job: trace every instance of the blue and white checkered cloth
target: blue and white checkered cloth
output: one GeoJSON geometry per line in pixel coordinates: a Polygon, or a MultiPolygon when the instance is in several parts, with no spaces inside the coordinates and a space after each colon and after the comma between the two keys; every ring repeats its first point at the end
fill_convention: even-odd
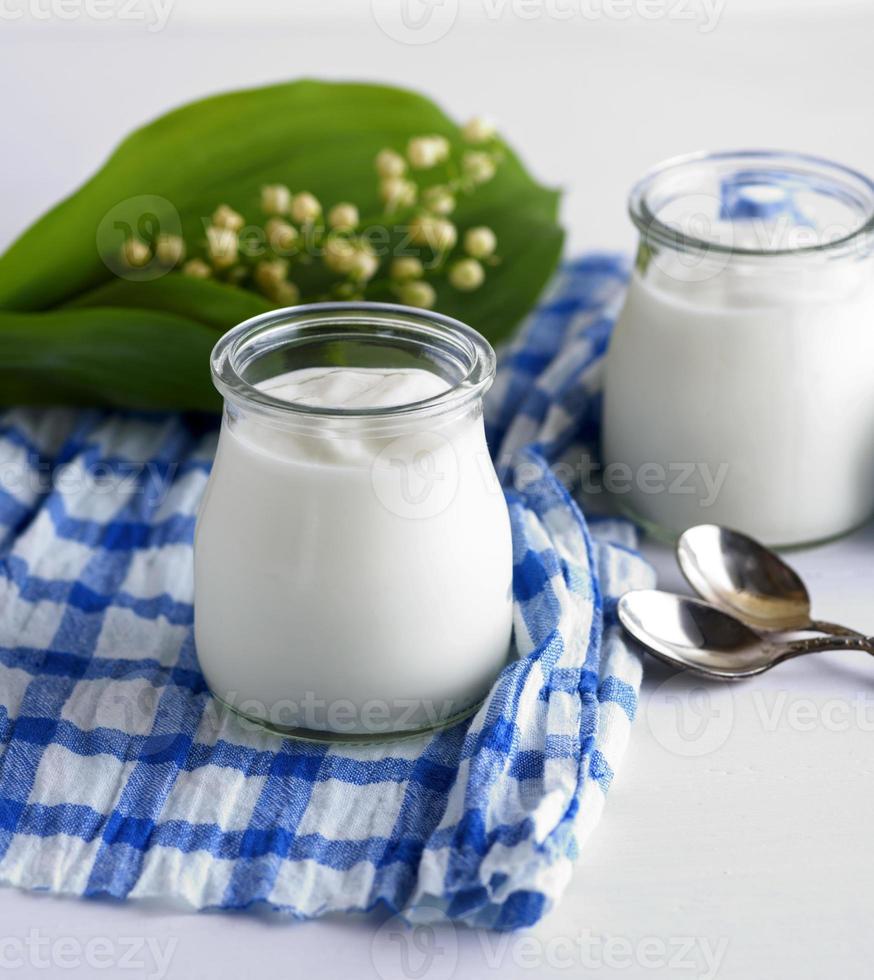
{"type": "Polygon", "coordinates": [[[437,734],[378,746],[310,745],[281,739],[217,709],[200,674],[192,634],[192,533],[215,444],[215,426],[178,417],[25,409],[0,413],[0,882],[76,895],[181,899],[198,908],[246,908],[262,902],[304,919],[334,910],[434,906],[451,918],[504,930],[532,925],[561,897],[577,848],[594,826],[627,741],[642,668],[615,625],[615,600],[626,588],[650,585],[653,573],[635,551],[634,530],[626,522],[604,519],[587,526],[567,489],[549,470],[597,440],[601,359],[628,268],[616,257],[590,256],[563,268],[546,299],[507,351],[487,407],[490,438],[505,466],[514,539],[517,659],[506,667],[475,717],[437,734]]]}

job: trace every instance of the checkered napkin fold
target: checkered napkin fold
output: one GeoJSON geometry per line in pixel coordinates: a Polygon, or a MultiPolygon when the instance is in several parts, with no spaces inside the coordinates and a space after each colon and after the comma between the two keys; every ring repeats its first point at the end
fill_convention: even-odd
{"type": "Polygon", "coordinates": [[[597,440],[601,362],[627,270],[620,258],[593,255],[563,267],[546,298],[505,353],[486,408],[490,443],[509,464],[505,481],[514,539],[515,644],[518,652],[473,718],[436,734],[376,746],[310,745],[281,739],[217,709],[200,674],[192,634],[192,538],[197,505],[208,475],[216,437],[214,424],[175,417],[54,410],[13,410],[0,414],[0,882],[76,895],[181,899],[198,908],[238,909],[264,903],[304,919],[334,910],[438,908],[444,916],[505,931],[533,924],[558,900],[568,880],[573,856],[596,822],[626,743],[642,669],[616,627],[615,600],[626,588],[651,584],[651,571],[636,553],[632,526],[609,518],[586,525],[567,488],[555,478],[549,464],[577,457],[597,440]]]}

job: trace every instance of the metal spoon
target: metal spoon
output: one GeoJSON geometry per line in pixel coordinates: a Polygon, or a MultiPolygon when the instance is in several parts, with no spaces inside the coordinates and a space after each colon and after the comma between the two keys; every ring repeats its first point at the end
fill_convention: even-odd
{"type": "Polygon", "coordinates": [[[738,617],[748,624],[764,630],[779,631],[815,631],[835,636],[860,637],[860,633],[842,626],[812,618],[809,594],[799,575],[775,553],[751,538],[737,531],[715,525],[702,524],[688,529],[681,536],[677,545],[677,557],[684,576],[697,593],[714,605],[738,617]]]}
{"type": "Polygon", "coordinates": [[[785,660],[805,654],[829,650],[862,650],[874,654],[874,644],[863,638],[842,638],[827,636],[781,643],[760,636],[737,618],[705,602],[656,590],[637,590],[623,594],[618,605],[619,619],[626,630],[660,659],[673,666],[688,669],[712,679],[737,680],[760,674],[785,660]]]}

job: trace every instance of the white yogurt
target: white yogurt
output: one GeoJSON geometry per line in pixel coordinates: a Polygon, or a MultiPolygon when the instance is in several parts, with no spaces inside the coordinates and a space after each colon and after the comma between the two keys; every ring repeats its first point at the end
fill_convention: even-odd
{"type": "MultiPolygon", "coordinates": [[[[363,416],[332,422],[321,417],[316,426],[288,426],[244,409],[226,414],[212,474],[199,515],[195,548],[195,632],[199,660],[212,691],[239,710],[277,725],[361,735],[425,727],[468,709],[484,695],[508,656],[512,614],[512,560],[508,513],[486,447],[479,401],[452,415],[374,423],[363,416]]],[[[318,408],[371,409],[407,405],[437,396],[449,386],[437,375],[418,369],[312,368],[278,376],[257,386],[276,398],[318,408]]]]}
{"type": "Polygon", "coordinates": [[[834,162],[800,154],[742,149],[676,158],[647,173],[630,192],[628,212],[641,234],[636,266],[607,357],[603,443],[606,479],[627,510],[672,537],[697,522],[724,524],[776,545],[810,543],[846,532],[868,518],[874,506],[874,181],[834,162]]]}
{"type": "Polygon", "coordinates": [[[261,383],[257,387],[282,400],[312,407],[349,409],[358,408],[388,408],[397,407],[428,399],[448,390],[449,384],[438,375],[421,369],[331,368],[317,367],[289,372],[261,383]]]}
{"type": "Polygon", "coordinates": [[[664,255],[643,274],[635,272],[612,340],[607,363],[603,455],[612,468],[621,500],[637,515],[675,534],[701,521],[734,527],[773,545],[811,542],[847,531],[866,519],[874,508],[874,281],[870,261],[824,262],[781,271],[778,259],[758,275],[731,262],[717,274],[695,283],[664,255]]]}

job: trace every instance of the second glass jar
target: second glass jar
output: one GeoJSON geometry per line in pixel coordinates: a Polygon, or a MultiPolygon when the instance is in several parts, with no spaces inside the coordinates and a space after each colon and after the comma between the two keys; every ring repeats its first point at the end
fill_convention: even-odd
{"type": "Polygon", "coordinates": [[[868,178],[840,165],[812,157],[763,151],[695,155],[671,161],[645,176],[631,192],[630,213],[641,234],[637,259],[623,310],[615,328],[607,360],[603,446],[606,482],[622,508],[656,533],[672,539],[693,523],[716,523],[744,531],[772,545],[801,545],[843,534],[865,520],[874,509],[874,389],[871,384],[874,344],[874,187],[868,178]]]}

